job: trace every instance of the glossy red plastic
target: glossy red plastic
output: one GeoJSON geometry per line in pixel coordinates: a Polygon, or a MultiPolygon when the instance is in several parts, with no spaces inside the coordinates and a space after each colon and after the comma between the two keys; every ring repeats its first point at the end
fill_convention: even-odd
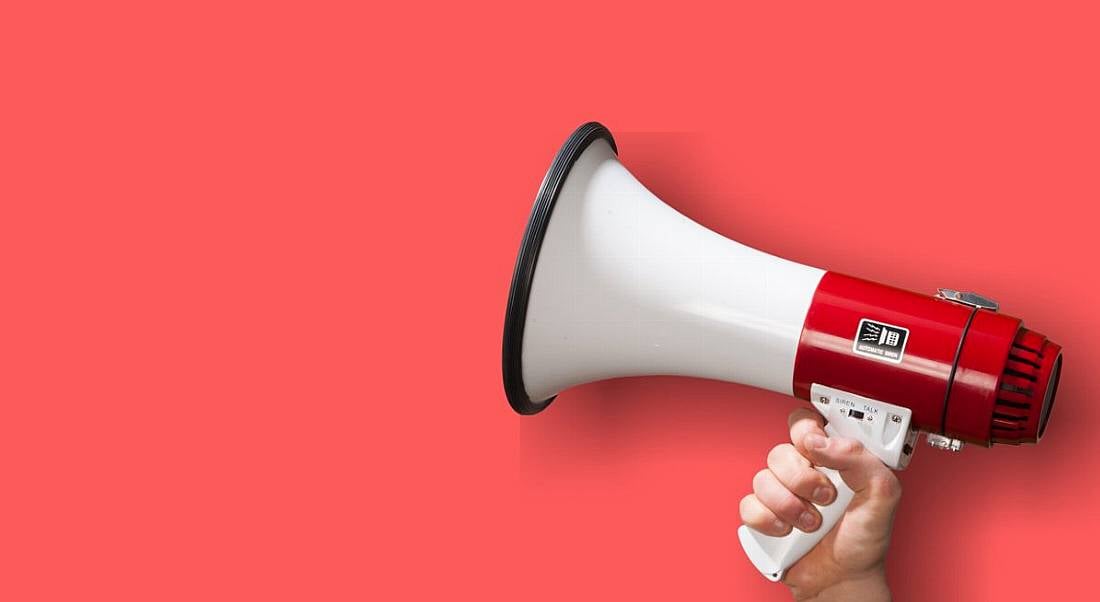
{"type": "Polygon", "coordinates": [[[1001,378],[1014,340],[1021,327],[1020,320],[988,311],[978,311],[975,315],[965,340],[947,404],[943,434],[975,443],[989,444],[995,404],[1001,378]]]}
{"type": "Polygon", "coordinates": [[[913,411],[912,425],[922,430],[941,432],[947,388],[959,343],[973,309],[952,302],[829,271],[823,278],[817,289],[805,322],[795,363],[794,390],[797,396],[809,399],[809,388],[814,382],[909,408],[913,411]],[[859,324],[864,318],[909,330],[901,363],[856,354],[853,347],[859,324]]]}
{"type": "Polygon", "coordinates": [[[1061,348],[1041,335],[1023,328],[1018,318],[829,271],[819,285],[806,318],[795,363],[794,394],[808,400],[812,383],[822,384],[912,409],[912,427],[979,444],[1036,442],[1041,435],[1050,413],[1061,365],[1061,348]],[[908,330],[904,349],[899,362],[858,353],[854,349],[860,322],[865,319],[908,330]]]}

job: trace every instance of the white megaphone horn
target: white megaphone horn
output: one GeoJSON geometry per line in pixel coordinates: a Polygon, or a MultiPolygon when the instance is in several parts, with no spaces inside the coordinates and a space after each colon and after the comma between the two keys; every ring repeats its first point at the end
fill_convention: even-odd
{"type": "MultiPolygon", "coordinates": [[[[560,149],[541,186],[523,238],[512,281],[504,330],[503,375],[508,402],[521,415],[544,410],[559,392],[582,383],[627,376],[682,375],[742,383],[805,399],[826,418],[828,434],[856,438],[888,465],[899,470],[908,464],[918,432],[926,432],[932,446],[957,450],[965,441],[982,445],[1032,443],[1042,436],[1052,407],[1062,362],[1060,347],[1012,317],[999,313],[997,304],[977,294],[942,288],[936,296],[919,294],[785,260],[732,241],[692,221],[653,195],[619,162],[612,134],[597,122],[580,126],[560,149]]],[[[836,471],[821,469],[835,484],[839,495],[832,504],[818,507],[823,520],[819,530],[772,537],[742,526],[738,535],[752,563],[768,578],[776,580],[825,536],[841,517],[853,494],[836,471]]]]}

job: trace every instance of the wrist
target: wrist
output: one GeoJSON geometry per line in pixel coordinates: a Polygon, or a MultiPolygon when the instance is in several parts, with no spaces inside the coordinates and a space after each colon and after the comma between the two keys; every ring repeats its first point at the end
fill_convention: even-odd
{"type": "Polygon", "coordinates": [[[890,602],[892,598],[886,579],[884,567],[879,567],[870,571],[835,582],[822,589],[815,591],[806,591],[792,587],[792,593],[796,602],[848,602],[852,601],[867,602],[890,602]]]}

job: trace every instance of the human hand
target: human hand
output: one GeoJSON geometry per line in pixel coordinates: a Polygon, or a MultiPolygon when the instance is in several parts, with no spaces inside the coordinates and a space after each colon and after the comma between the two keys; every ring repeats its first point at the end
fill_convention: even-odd
{"type": "Polygon", "coordinates": [[[742,499],[740,506],[741,518],[746,525],[766,535],[783,536],[797,528],[808,533],[820,528],[822,517],[810,501],[825,506],[836,499],[836,490],[825,475],[812,466],[824,466],[838,470],[843,480],[856,494],[835,527],[808,553],[788,570],[783,580],[797,600],[833,601],[856,600],[871,602],[891,599],[886,583],[884,563],[890,537],[894,512],[902,494],[900,483],[892,471],[854,439],[826,436],[823,418],[812,410],[800,408],[789,416],[791,443],[778,445],[768,453],[767,467],[753,478],[753,493],[742,499]]]}

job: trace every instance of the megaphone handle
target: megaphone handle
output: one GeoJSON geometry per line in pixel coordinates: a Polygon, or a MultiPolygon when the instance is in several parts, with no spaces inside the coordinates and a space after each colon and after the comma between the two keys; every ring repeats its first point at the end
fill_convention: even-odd
{"type": "MultiPolygon", "coordinates": [[[[765,577],[772,581],[779,581],[788,569],[815,547],[832,529],[843,515],[854,496],[854,492],[843,480],[838,471],[823,467],[816,467],[836,486],[837,498],[830,504],[823,506],[814,504],[823,519],[821,525],[816,531],[808,533],[795,529],[786,536],[779,537],[769,536],[743,525],[738,530],[739,540],[751,562],[765,577]]],[[[830,435],[834,435],[833,429],[828,424],[825,430],[830,435]]]]}

